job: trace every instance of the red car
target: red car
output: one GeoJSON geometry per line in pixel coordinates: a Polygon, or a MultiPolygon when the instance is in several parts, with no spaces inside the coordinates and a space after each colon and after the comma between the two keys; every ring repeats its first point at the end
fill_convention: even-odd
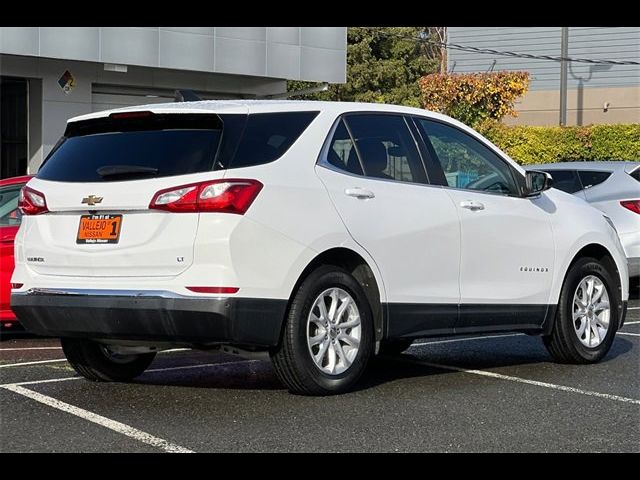
{"type": "Polygon", "coordinates": [[[10,307],[10,296],[11,290],[10,281],[14,266],[14,240],[21,221],[21,214],[18,208],[19,191],[33,176],[21,176],[0,180],[0,296],[0,325],[3,330],[12,330],[19,326],[15,316],[10,307]]]}

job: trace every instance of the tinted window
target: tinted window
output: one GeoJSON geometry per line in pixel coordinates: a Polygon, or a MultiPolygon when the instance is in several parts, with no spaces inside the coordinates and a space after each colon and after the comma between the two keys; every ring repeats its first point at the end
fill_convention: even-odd
{"type": "Polygon", "coordinates": [[[231,163],[231,168],[238,168],[268,163],[275,160],[283,155],[309,125],[313,119],[317,116],[318,112],[284,112],[282,113],[269,113],[249,115],[244,133],[236,154],[231,163]]]}
{"type": "Polygon", "coordinates": [[[70,124],[64,137],[56,146],[39,171],[37,177],[48,180],[72,182],[91,182],[154,178],[203,172],[214,169],[237,168],[267,163],[281,157],[310,123],[318,112],[287,112],[247,115],[212,115],[208,114],[152,115],[123,119],[102,118],[70,124]],[[111,169],[102,167],[118,167],[116,173],[111,169]]]}
{"type": "Polygon", "coordinates": [[[23,185],[13,185],[2,187],[0,187],[0,226],[16,226],[20,224],[21,220],[21,215],[18,209],[18,204],[19,192],[23,185]]]}
{"type": "Polygon", "coordinates": [[[631,177],[640,182],[640,167],[638,167],[632,172],[630,174],[631,177]]]}
{"type": "Polygon", "coordinates": [[[509,165],[490,149],[474,138],[458,129],[440,123],[422,119],[416,119],[425,136],[425,140],[429,142],[445,175],[448,186],[458,188],[517,195],[518,190],[509,165]]]}
{"type": "Polygon", "coordinates": [[[211,130],[156,130],[148,131],[102,133],[68,138],[57,148],[40,169],[37,176],[46,180],[73,182],[94,182],[140,178],[151,178],[187,174],[211,170],[221,131],[211,130]],[[148,168],[150,173],[157,168],[157,173],[103,176],[98,173],[99,169],[110,166],[126,166],[148,168]]]}
{"type": "Polygon", "coordinates": [[[556,169],[546,171],[552,176],[553,182],[553,187],[568,193],[572,194],[579,191],[583,188],[577,176],[577,172],[570,170],[554,170],[556,169]]]}
{"type": "Polygon", "coordinates": [[[327,162],[341,170],[358,175],[363,175],[363,171],[351,138],[346,128],[343,120],[340,120],[333,136],[327,152],[327,162]]]}
{"type": "Polygon", "coordinates": [[[378,178],[417,183],[426,183],[426,174],[413,138],[403,117],[392,115],[351,115],[346,118],[346,122],[354,138],[356,148],[367,176],[378,178]]]}
{"type": "Polygon", "coordinates": [[[586,189],[597,185],[603,182],[608,179],[612,172],[585,171],[579,171],[578,173],[584,189],[586,189]]]}

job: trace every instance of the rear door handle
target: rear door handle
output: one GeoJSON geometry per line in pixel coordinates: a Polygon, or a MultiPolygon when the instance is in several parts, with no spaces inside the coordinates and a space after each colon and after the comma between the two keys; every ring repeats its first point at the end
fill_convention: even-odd
{"type": "Polygon", "coordinates": [[[375,194],[371,191],[358,187],[347,189],[345,191],[345,195],[361,199],[367,199],[374,198],[375,194]]]}
{"type": "Polygon", "coordinates": [[[463,201],[461,202],[460,203],[460,207],[463,208],[471,210],[471,211],[484,210],[484,204],[474,201],[463,201]]]}

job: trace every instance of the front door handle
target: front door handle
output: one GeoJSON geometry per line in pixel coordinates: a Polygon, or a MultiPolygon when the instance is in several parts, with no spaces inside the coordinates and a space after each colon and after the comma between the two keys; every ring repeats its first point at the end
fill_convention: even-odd
{"type": "Polygon", "coordinates": [[[364,189],[359,187],[347,189],[345,191],[345,195],[361,199],[370,199],[375,197],[375,195],[372,191],[364,189]]]}
{"type": "Polygon", "coordinates": [[[461,202],[460,203],[460,207],[463,208],[471,210],[471,211],[484,210],[484,204],[474,201],[463,201],[461,202]]]}

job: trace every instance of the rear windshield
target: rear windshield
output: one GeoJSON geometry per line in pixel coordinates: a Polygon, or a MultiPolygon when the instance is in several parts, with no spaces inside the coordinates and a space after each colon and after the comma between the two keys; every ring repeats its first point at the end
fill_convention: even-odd
{"type": "Polygon", "coordinates": [[[309,125],[318,112],[285,112],[245,115],[216,115],[202,114],[156,115],[119,119],[104,118],[70,124],[64,136],[40,168],[36,177],[47,180],[73,182],[117,181],[191,174],[213,170],[245,167],[271,162],[282,156],[309,125]]]}
{"type": "Polygon", "coordinates": [[[639,182],[640,182],[640,166],[630,173],[630,176],[639,182]]]}

